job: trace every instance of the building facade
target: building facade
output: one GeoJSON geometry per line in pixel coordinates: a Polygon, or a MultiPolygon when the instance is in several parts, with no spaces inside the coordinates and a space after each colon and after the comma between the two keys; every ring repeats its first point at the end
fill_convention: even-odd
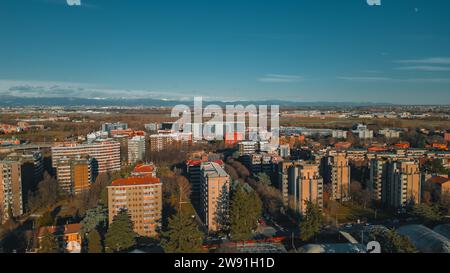
{"type": "Polygon", "coordinates": [[[407,205],[414,204],[420,204],[421,200],[421,182],[422,178],[418,162],[414,161],[406,161],[399,160],[387,162],[387,182],[385,202],[390,206],[396,208],[406,207],[407,205]]]}
{"type": "Polygon", "coordinates": [[[2,223],[9,219],[9,216],[17,217],[23,214],[22,188],[21,173],[21,166],[20,162],[16,161],[11,161],[5,160],[0,162],[0,210],[2,223]]]}
{"type": "Polygon", "coordinates": [[[41,152],[35,151],[25,151],[19,151],[9,154],[6,158],[6,160],[19,162],[21,166],[22,196],[23,205],[24,211],[27,207],[28,203],[28,196],[30,192],[34,192],[37,188],[39,182],[43,180],[44,166],[44,160],[41,152]]]}
{"type": "Polygon", "coordinates": [[[306,211],[308,202],[315,204],[320,208],[323,208],[323,181],[319,171],[319,164],[313,163],[302,162],[298,165],[289,167],[288,172],[288,179],[289,183],[288,190],[290,206],[303,215],[306,211]]]}
{"type": "Polygon", "coordinates": [[[157,235],[157,232],[161,224],[162,204],[162,184],[159,178],[153,177],[131,177],[115,180],[108,188],[108,204],[109,224],[113,222],[115,216],[122,210],[126,210],[129,214],[133,223],[134,232],[142,236],[153,237],[157,235]]]}
{"type": "Polygon", "coordinates": [[[258,143],[254,141],[243,141],[238,144],[239,152],[240,155],[251,155],[255,153],[258,149],[258,143]]]}
{"type": "Polygon", "coordinates": [[[289,202],[289,168],[295,166],[299,166],[301,162],[299,161],[283,161],[278,163],[278,187],[282,194],[284,207],[285,206],[287,206],[289,202]]]}
{"type": "Polygon", "coordinates": [[[64,157],[70,158],[85,155],[89,155],[93,161],[93,172],[94,174],[118,171],[121,169],[121,150],[120,143],[115,141],[97,141],[92,143],[87,144],[69,143],[65,143],[54,146],[51,148],[52,156],[52,164],[53,168],[56,168],[57,162],[64,157]]]}
{"type": "Polygon", "coordinates": [[[220,225],[216,220],[217,213],[220,200],[228,198],[231,178],[220,165],[214,162],[204,162],[201,166],[201,177],[202,181],[201,186],[201,199],[200,216],[207,227],[209,231],[216,231],[220,229],[220,225]]]}
{"type": "Polygon", "coordinates": [[[347,201],[350,197],[350,169],[349,162],[344,153],[339,153],[331,158],[330,166],[331,170],[330,175],[331,173],[332,196],[330,197],[334,200],[347,201]]]}
{"type": "Polygon", "coordinates": [[[129,164],[133,164],[139,161],[140,161],[144,160],[145,154],[146,144],[146,140],[144,136],[136,136],[128,140],[128,162],[129,164]]]}
{"type": "Polygon", "coordinates": [[[381,201],[387,198],[382,196],[387,192],[385,188],[387,183],[387,160],[379,158],[374,158],[369,161],[369,169],[370,175],[369,179],[368,187],[374,199],[378,201],[381,201]]]}
{"type": "Polygon", "coordinates": [[[74,195],[79,194],[86,191],[90,189],[90,185],[93,183],[95,178],[93,172],[93,160],[87,156],[79,156],[77,157],[65,157],[61,158],[57,163],[56,167],[56,171],[57,179],[60,191],[64,194],[74,195]]]}

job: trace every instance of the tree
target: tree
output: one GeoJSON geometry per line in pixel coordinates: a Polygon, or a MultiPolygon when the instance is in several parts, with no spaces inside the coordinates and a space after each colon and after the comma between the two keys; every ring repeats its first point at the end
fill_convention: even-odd
{"type": "Polygon", "coordinates": [[[57,180],[53,177],[47,172],[45,172],[43,181],[40,182],[38,186],[38,190],[41,200],[42,200],[44,205],[49,206],[53,205],[57,202],[59,195],[59,188],[57,180]]]}
{"type": "Polygon", "coordinates": [[[52,217],[51,212],[47,211],[38,219],[38,224],[37,222],[38,227],[40,227],[53,226],[55,223],[55,219],[52,217]]]}
{"type": "Polygon", "coordinates": [[[48,207],[54,205],[58,201],[59,195],[59,187],[57,182],[55,178],[51,176],[48,172],[45,172],[42,181],[38,184],[38,188],[35,194],[29,192],[28,197],[28,210],[33,211],[40,208],[44,207],[48,207]]]}
{"type": "Polygon", "coordinates": [[[302,218],[300,225],[300,236],[301,240],[306,241],[307,241],[317,234],[320,230],[320,228],[322,224],[322,214],[319,207],[315,204],[309,201],[308,200],[306,211],[302,218]]]}
{"type": "Polygon", "coordinates": [[[93,229],[89,232],[88,237],[88,253],[102,253],[103,251],[103,247],[101,241],[101,237],[98,231],[94,229],[93,229]]]}
{"type": "Polygon", "coordinates": [[[372,195],[371,192],[367,189],[363,189],[362,185],[360,182],[356,181],[353,180],[352,182],[351,180],[350,191],[352,199],[358,203],[360,205],[364,206],[365,209],[368,203],[369,205],[372,199],[372,195]]]}
{"type": "Polygon", "coordinates": [[[215,220],[218,225],[219,232],[223,234],[224,235],[228,234],[230,230],[230,218],[229,211],[230,207],[229,192],[227,188],[227,185],[223,185],[220,194],[218,198],[216,211],[215,220]]]}
{"type": "Polygon", "coordinates": [[[87,211],[85,216],[81,222],[82,226],[82,233],[84,234],[89,233],[93,230],[97,229],[101,231],[105,231],[106,227],[108,216],[107,208],[104,207],[100,205],[95,208],[87,211]]]}
{"type": "Polygon", "coordinates": [[[444,175],[448,174],[448,170],[444,167],[441,160],[437,159],[432,159],[434,160],[429,160],[424,164],[423,168],[426,172],[434,174],[444,174],[444,175]]]}
{"type": "Polygon", "coordinates": [[[242,184],[238,184],[237,188],[233,195],[231,203],[230,215],[231,231],[231,237],[235,240],[244,240],[249,239],[252,235],[252,230],[256,229],[258,221],[261,216],[262,208],[262,203],[257,194],[247,183],[245,189],[242,184]]]}
{"type": "Polygon", "coordinates": [[[204,236],[202,232],[199,230],[194,218],[179,211],[169,219],[168,227],[167,231],[166,231],[161,234],[162,240],[161,244],[167,253],[196,253],[202,251],[202,244],[204,236]]]}
{"type": "Polygon", "coordinates": [[[413,216],[418,217],[422,221],[427,223],[428,222],[436,222],[441,220],[442,219],[442,215],[439,207],[436,205],[419,204],[414,206],[412,212],[413,216]]]}
{"type": "Polygon", "coordinates": [[[256,176],[260,183],[264,184],[265,185],[270,186],[272,183],[270,177],[265,173],[260,173],[256,176]]]}
{"type": "Polygon", "coordinates": [[[225,170],[230,176],[232,180],[232,181],[236,181],[239,177],[235,169],[231,165],[227,164],[225,164],[225,170]]]}
{"type": "Polygon", "coordinates": [[[177,209],[179,208],[181,202],[187,202],[190,200],[191,190],[191,186],[188,180],[183,176],[171,176],[169,177],[163,177],[163,191],[164,201],[169,204],[172,208],[177,209]]]}
{"type": "Polygon", "coordinates": [[[40,244],[39,253],[58,253],[60,250],[58,241],[56,237],[56,236],[49,232],[46,232],[43,236],[40,241],[40,244]]]}
{"type": "Polygon", "coordinates": [[[157,173],[157,177],[163,177],[168,176],[171,171],[170,170],[167,166],[159,166],[156,171],[157,173]]]}
{"type": "Polygon", "coordinates": [[[133,224],[127,210],[121,210],[114,218],[112,223],[109,228],[105,237],[105,250],[108,252],[118,252],[129,249],[135,245],[136,241],[136,235],[133,229],[133,224]]]}
{"type": "Polygon", "coordinates": [[[249,176],[250,176],[250,173],[246,167],[241,163],[235,160],[231,159],[226,162],[231,165],[236,171],[239,177],[245,179],[249,176]]]}
{"type": "Polygon", "coordinates": [[[100,205],[107,207],[107,189],[106,187],[110,185],[111,181],[111,176],[107,173],[101,173],[96,177],[96,181],[91,186],[89,192],[89,197],[88,199],[89,203],[88,208],[94,208],[100,205]]]}
{"type": "Polygon", "coordinates": [[[440,205],[443,209],[447,215],[450,215],[450,194],[449,192],[445,192],[440,196],[439,201],[440,205]]]}
{"type": "Polygon", "coordinates": [[[414,253],[418,251],[416,249],[408,237],[399,234],[394,230],[376,229],[372,229],[367,235],[369,241],[376,241],[380,243],[382,253],[414,253]]]}

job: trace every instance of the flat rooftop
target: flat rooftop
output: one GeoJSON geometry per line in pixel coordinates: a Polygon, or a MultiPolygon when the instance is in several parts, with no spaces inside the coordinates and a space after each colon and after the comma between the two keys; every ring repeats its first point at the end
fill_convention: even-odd
{"type": "Polygon", "coordinates": [[[228,175],[222,167],[218,164],[214,162],[204,162],[201,167],[204,172],[205,172],[207,176],[214,177],[221,177],[228,176],[228,175]]]}

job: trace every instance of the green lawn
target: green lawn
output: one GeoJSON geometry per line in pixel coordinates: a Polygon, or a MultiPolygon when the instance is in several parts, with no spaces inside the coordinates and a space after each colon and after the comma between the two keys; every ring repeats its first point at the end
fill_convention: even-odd
{"type": "Polygon", "coordinates": [[[333,213],[325,212],[326,218],[335,222],[336,216],[339,223],[354,222],[360,219],[360,220],[367,219],[368,221],[379,220],[390,218],[390,214],[380,210],[376,210],[376,220],[375,217],[375,210],[371,208],[365,208],[355,204],[348,203],[344,204],[337,204],[337,213],[333,213]]]}

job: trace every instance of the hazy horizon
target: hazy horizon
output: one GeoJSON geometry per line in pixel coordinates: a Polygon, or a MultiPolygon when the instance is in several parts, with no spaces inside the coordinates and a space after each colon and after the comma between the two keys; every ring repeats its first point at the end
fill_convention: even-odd
{"type": "Polygon", "coordinates": [[[202,96],[206,100],[236,101],[243,100],[274,100],[302,102],[362,102],[404,104],[450,104],[450,18],[446,15],[450,9],[450,2],[445,0],[428,1],[416,0],[381,1],[381,6],[369,6],[366,0],[338,1],[327,0],[279,1],[234,0],[213,3],[205,0],[191,1],[155,1],[81,0],[80,6],[69,6],[65,0],[5,0],[0,3],[0,31],[4,40],[0,44],[0,96],[14,96],[20,98],[61,98],[70,97],[96,99],[140,98],[174,100],[191,100],[195,96],[202,96]]]}

